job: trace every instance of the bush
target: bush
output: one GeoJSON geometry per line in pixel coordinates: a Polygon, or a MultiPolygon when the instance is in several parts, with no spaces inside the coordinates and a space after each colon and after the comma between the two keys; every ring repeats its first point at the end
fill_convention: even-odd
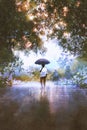
{"type": "Polygon", "coordinates": [[[14,79],[17,80],[26,81],[30,81],[32,79],[27,75],[23,75],[19,76],[14,76],[14,79]]]}
{"type": "Polygon", "coordinates": [[[7,78],[4,78],[0,77],[0,87],[6,87],[7,85],[7,78]]]}

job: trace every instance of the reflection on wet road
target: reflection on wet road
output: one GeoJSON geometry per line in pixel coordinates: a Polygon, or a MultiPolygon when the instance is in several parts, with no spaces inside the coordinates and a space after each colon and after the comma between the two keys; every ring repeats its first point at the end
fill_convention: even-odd
{"type": "Polygon", "coordinates": [[[10,88],[0,88],[0,130],[87,130],[87,89],[81,89],[69,86],[64,86],[55,85],[51,83],[48,83],[45,90],[40,88],[40,87],[39,83],[36,84],[31,82],[30,84],[22,85],[23,86],[17,85],[19,86],[15,85],[14,87],[10,88]]]}

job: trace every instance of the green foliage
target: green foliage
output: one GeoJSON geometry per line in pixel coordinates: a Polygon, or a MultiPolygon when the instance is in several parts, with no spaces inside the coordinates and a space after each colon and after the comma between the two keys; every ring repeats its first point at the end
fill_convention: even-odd
{"type": "Polygon", "coordinates": [[[5,78],[0,77],[0,88],[7,87],[7,79],[5,78]]]}
{"type": "Polygon", "coordinates": [[[79,86],[83,88],[87,86],[87,82],[84,81],[87,80],[87,67],[83,66],[84,67],[79,67],[78,72],[74,73],[72,79],[75,84],[77,84],[77,86],[79,86]]]}
{"type": "MultiPolygon", "coordinates": [[[[35,50],[39,47],[41,46],[41,39],[38,37],[40,33],[42,33],[43,30],[42,23],[44,21],[43,25],[45,30],[47,27],[50,30],[52,30],[52,34],[48,33],[48,37],[52,37],[52,36],[56,37],[62,41],[60,42],[63,47],[66,48],[75,54],[78,52],[85,55],[87,51],[86,46],[87,43],[86,38],[86,25],[87,17],[86,13],[87,11],[86,4],[87,6],[87,1],[85,0],[79,0],[74,1],[70,0],[63,1],[65,0],[53,0],[45,2],[42,2],[42,0],[38,1],[39,0],[30,1],[29,5],[31,6],[26,10],[24,10],[18,11],[18,7],[16,1],[14,0],[8,0],[10,1],[5,0],[1,0],[0,3],[0,38],[1,36],[0,44],[3,47],[7,49],[9,48],[10,53],[12,56],[11,47],[15,47],[14,46],[20,49],[25,49],[24,44],[25,44],[22,38],[23,35],[27,36],[28,40],[34,45],[33,48],[35,50]],[[27,20],[26,17],[27,13],[34,15],[35,18],[32,20],[27,20]],[[71,36],[70,39],[64,38],[63,34],[66,32],[70,33],[71,36]],[[37,11],[36,7],[40,5],[41,2],[44,6],[45,10],[44,10],[40,7],[37,11]],[[34,32],[33,30],[35,28],[39,31],[34,32]],[[47,16],[44,16],[43,18],[43,13],[47,14],[47,16]],[[38,13],[42,14],[38,18],[38,13]],[[54,25],[56,25],[60,26],[58,28],[55,26],[54,28],[54,25]],[[61,21],[64,24],[60,24],[61,21]],[[78,41],[78,45],[76,45],[77,43],[78,41]],[[64,11],[65,8],[65,13],[64,11]]],[[[22,2],[26,2],[26,0],[24,1],[20,0],[22,4],[19,5],[22,7],[24,3],[22,2]]]]}
{"type": "Polygon", "coordinates": [[[21,0],[0,0],[0,71],[2,72],[4,68],[5,67],[9,65],[9,63],[11,63],[15,61],[15,56],[14,58],[13,50],[17,49],[18,50],[27,50],[29,51],[31,49],[37,53],[38,49],[41,49],[43,44],[42,40],[40,36],[42,36],[46,34],[48,38],[52,38],[56,37],[59,41],[61,46],[66,50],[66,49],[70,51],[71,53],[75,55],[77,54],[83,57],[87,58],[87,40],[86,33],[87,23],[86,25],[87,17],[87,0],[59,0],[48,0],[46,3],[42,0],[35,0],[31,1],[21,0]],[[29,15],[33,16],[31,20],[29,15]],[[69,36],[65,35],[69,33],[69,36]],[[45,32],[47,31],[47,34],[45,32]]]}
{"type": "Polygon", "coordinates": [[[36,69],[33,73],[33,79],[37,81],[40,79],[40,72],[37,70],[36,69]]]}

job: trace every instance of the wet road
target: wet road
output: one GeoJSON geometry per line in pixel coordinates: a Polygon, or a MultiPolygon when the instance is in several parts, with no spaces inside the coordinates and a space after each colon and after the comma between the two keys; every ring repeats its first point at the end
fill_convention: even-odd
{"type": "Polygon", "coordinates": [[[0,88],[0,130],[87,130],[87,89],[82,89],[67,85],[55,85],[54,83],[50,82],[48,82],[45,90],[40,88],[40,84],[38,83],[28,82],[30,83],[25,83],[15,84],[13,87],[9,88],[0,88]]]}

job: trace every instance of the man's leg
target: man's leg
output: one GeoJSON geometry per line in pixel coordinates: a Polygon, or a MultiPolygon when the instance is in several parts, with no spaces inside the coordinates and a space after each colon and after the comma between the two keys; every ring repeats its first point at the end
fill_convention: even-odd
{"type": "Polygon", "coordinates": [[[43,87],[43,80],[41,76],[40,79],[41,87],[43,87]]]}
{"type": "Polygon", "coordinates": [[[45,89],[46,83],[46,77],[43,78],[44,89],[45,89]]]}

